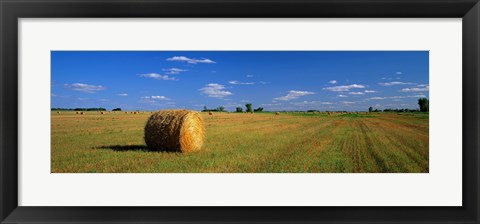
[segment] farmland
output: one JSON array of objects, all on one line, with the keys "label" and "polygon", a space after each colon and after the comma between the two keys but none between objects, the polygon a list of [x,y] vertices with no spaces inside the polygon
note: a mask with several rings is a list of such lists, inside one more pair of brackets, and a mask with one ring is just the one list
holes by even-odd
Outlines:
[{"label": "farmland", "polygon": [[325,113],[282,113],[278,115],[271,113],[257,113],[253,114],[237,113],[201,113],[205,120],[206,138],[201,151],[194,153],[155,152],[147,150],[143,138],[143,129],[151,112],[128,113],[122,112],[110,112],[103,114],[91,110],[82,115],[70,112],[51,113],[51,172],[56,173],[234,173],[407,173],[429,172],[429,124],[428,113],[385,113],[335,114],[329,115]]}]

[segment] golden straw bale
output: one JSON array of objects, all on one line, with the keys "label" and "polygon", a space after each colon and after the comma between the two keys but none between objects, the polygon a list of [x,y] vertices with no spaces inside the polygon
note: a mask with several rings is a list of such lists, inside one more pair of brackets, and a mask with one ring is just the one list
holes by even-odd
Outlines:
[{"label": "golden straw bale", "polygon": [[165,151],[190,152],[199,151],[203,145],[205,134],[204,122],[201,116],[198,112],[186,110],[162,110],[152,114],[148,120],[144,130],[144,137],[147,147],[152,150]]},{"label": "golden straw bale", "polygon": [[280,115],[280,113],[278,112],[274,113],[277,115]]},{"label": "golden straw bale", "polygon": [[211,112],[209,112],[209,115],[213,115],[213,113]]}]

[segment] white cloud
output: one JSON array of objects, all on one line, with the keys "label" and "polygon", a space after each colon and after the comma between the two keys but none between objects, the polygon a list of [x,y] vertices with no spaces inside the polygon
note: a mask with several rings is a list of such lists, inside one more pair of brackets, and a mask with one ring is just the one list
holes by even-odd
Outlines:
[{"label": "white cloud", "polygon": [[328,82],[331,84],[336,84],[338,82],[336,80],[332,80]]},{"label": "white cloud", "polygon": [[233,95],[233,93],[228,91],[225,91],[225,86],[216,83],[212,83],[208,84],[204,87],[198,90],[209,97],[216,98],[222,98],[231,95]]},{"label": "white cloud", "polygon": [[427,97],[424,95],[411,95],[409,96],[399,96],[383,97],[373,97],[369,99],[373,100],[377,100],[392,99],[396,99],[413,98],[418,98]]},{"label": "white cloud", "polygon": [[373,97],[369,99],[373,100],[382,100],[387,98],[385,97]]},{"label": "white cloud", "polygon": [[354,104],[357,102],[347,101],[342,101],[339,103],[346,104],[348,105],[349,104]]},{"label": "white cloud", "polygon": [[267,82],[263,81],[258,82],[261,84],[267,84]]},{"label": "white cloud", "polygon": [[122,93],[118,94],[118,96],[128,96],[128,94],[126,93]]},{"label": "white cloud", "polygon": [[145,99],[156,100],[170,100],[170,98],[163,96],[145,96],[141,97],[141,99]]},{"label": "white cloud", "polygon": [[233,81],[229,81],[229,84],[238,85],[252,85],[256,83],[252,82],[241,82],[234,80]]},{"label": "white cloud", "polygon": [[162,71],[164,71],[168,74],[179,74],[179,73],[188,71],[188,70],[177,68],[170,68],[166,69],[162,69]]},{"label": "white cloud", "polygon": [[394,74],[400,75],[404,73],[401,72],[397,72]]},{"label": "white cloud", "polygon": [[410,85],[415,84],[417,83],[405,82],[389,82],[385,83],[378,83],[379,85],[383,86],[387,86],[402,85]]},{"label": "white cloud", "polygon": [[300,102],[293,102],[290,104],[297,106],[316,106],[327,105],[331,105],[334,103],[329,102],[313,101],[304,101]]},{"label": "white cloud", "polygon": [[255,76],[252,75],[246,75],[247,78],[251,78]]},{"label": "white cloud", "polygon": [[189,58],[185,56],[175,56],[173,57],[165,59],[168,61],[175,61],[186,62],[190,64],[194,64],[203,63],[209,64],[216,63],[215,61],[205,58],[197,59],[193,58]]},{"label": "white cloud", "polygon": [[100,85],[92,85],[81,83],[74,83],[72,84],[65,84],[64,86],[72,90],[88,93],[95,93],[98,91],[105,90],[105,87],[104,87]]},{"label": "white cloud", "polygon": [[350,89],[361,88],[366,88],[364,87],[366,86],[357,84],[354,84],[350,85],[336,86],[323,88],[323,90],[327,90],[331,91],[338,92],[350,91]]},{"label": "white cloud", "polygon": [[366,93],[362,92],[349,92],[349,94],[354,95],[363,95]]},{"label": "white cloud", "polygon": [[418,87],[408,88],[404,88],[401,90],[399,91],[402,92],[425,92],[429,91],[429,86],[424,86],[426,87]]},{"label": "white cloud", "polygon": [[308,95],[315,94],[314,92],[304,91],[302,91],[290,90],[286,96],[278,97],[279,98],[274,98],[274,100],[279,100],[286,101],[299,98],[299,97]]},{"label": "white cloud", "polygon": [[337,96],[339,97],[349,97],[346,95],[341,94],[339,95]]},{"label": "white cloud", "polygon": [[168,100],[170,99],[164,96],[151,96],[151,99],[160,100]]},{"label": "white cloud", "polygon": [[177,80],[177,79],[173,77],[169,77],[168,75],[163,75],[156,73],[147,73],[145,74],[141,74],[138,76],[142,77],[151,78],[159,80],[171,80],[169,81]]},{"label": "white cloud", "polygon": [[363,92],[368,93],[375,93],[378,91],[370,90],[366,90]]}]

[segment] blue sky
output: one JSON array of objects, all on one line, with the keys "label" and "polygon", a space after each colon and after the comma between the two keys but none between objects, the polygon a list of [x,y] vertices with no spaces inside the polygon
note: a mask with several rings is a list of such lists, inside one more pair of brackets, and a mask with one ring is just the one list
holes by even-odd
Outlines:
[{"label": "blue sky", "polygon": [[246,103],[252,103],[254,108],[262,107],[266,110],[305,110],[309,109],[326,110],[366,111],[371,106],[378,109],[393,108],[418,108],[417,100],[421,97],[429,97],[429,51],[240,51],[51,51],[52,107],[72,108],[79,107],[103,107],[109,110],[119,107],[125,110],[153,110],[177,108],[200,110],[205,106],[212,108],[222,106],[229,110],[233,110],[239,106],[244,108]]}]

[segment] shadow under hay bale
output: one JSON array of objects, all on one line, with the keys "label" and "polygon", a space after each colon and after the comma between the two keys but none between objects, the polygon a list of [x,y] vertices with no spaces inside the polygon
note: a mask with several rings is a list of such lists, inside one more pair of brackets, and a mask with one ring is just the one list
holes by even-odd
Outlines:
[{"label": "shadow under hay bale", "polygon": [[145,145],[107,145],[109,146],[104,146],[93,148],[95,149],[99,149],[110,150],[120,152],[134,151],[153,152],[173,153],[175,153],[176,152],[168,151],[151,150]]},{"label": "shadow under hay bale", "polygon": [[203,145],[205,133],[203,118],[201,116],[198,112],[185,110],[162,110],[164,111],[159,111],[152,114],[145,125],[144,134],[145,143],[150,150],[183,152],[190,152],[199,151]]}]

